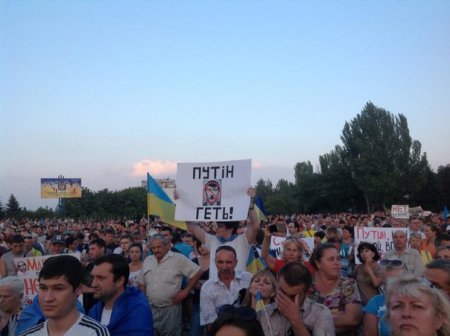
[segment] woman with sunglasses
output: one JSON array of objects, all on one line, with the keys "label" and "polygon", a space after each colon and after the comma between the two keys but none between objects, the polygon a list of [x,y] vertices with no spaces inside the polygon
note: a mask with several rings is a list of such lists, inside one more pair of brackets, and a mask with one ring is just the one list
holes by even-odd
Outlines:
[{"label": "woman with sunglasses", "polygon": [[390,328],[384,318],[386,311],[386,309],[384,289],[386,282],[399,276],[405,272],[405,268],[401,260],[394,259],[392,260],[384,259],[380,261],[383,284],[380,285],[379,290],[383,293],[378,295],[377,295],[370,299],[363,309],[365,314],[364,319],[364,336],[390,336]]},{"label": "woman with sunglasses", "polygon": [[387,300],[386,306],[387,308],[386,318],[391,327],[393,336],[411,335],[432,336],[446,336],[450,335],[450,305],[447,298],[440,290],[433,288],[427,280],[409,274],[405,274],[401,277],[396,279],[388,284],[386,296]]},{"label": "woman with sunglasses", "polygon": [[355,278],[357,282],[363,305],[367,304],[372,297],[378,294],[378,287],[382,284],[381,267],[378,263],[380,256],[377,249],[373,244],[366,242],[362,242],[358,245],[357,252],[357,257],[361,263],[355,267]]},{"label": "woman with sunglasses", "polygon": [[330,309],[333,316],[333,320],[336,332],[336,335],[358,335],[361,319],[362,321],[362,308],[361,301],[356,282],[356,280],[341,276],[340,261],[340,257],[339,252],[333,244],[323,244],[314,251],[310,260],[312,265],[316,270],[313,280],[313,285],[310,292],[310,299],[315,302],[323,304]]}]

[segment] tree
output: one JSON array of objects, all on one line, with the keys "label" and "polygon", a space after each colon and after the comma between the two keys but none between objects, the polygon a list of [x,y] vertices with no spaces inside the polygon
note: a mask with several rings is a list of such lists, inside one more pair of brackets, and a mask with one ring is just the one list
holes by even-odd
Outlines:
[{"label": "tree", "polygon": [[442,210],[444,206],[450,207],[450,164],[445,165],[447,166],[441,166],[438,168],[437,175],[438,185],[440,186],[441,194],[443,195],[440,204],[440,210]]},{"label": "tree", "polygon": [[19,203],[13,194],[12,193],[6,205],[6,216],[9,218],[19,218],[20,216],[21,209],[20,208]]},{"label": "tree", "polygon": [[373,206],[380,206],[384,207],[395,202],[402,201],[404,197],[421,189],[426,180],[426,169],[428,165],[426,155],[422,154],[420,142],[412,140],[410,136],[406,118],[401,114],[395,116],[389,112],[368,102],[361,112],[351,121],[345,123],[341,138],[343,142],[343,161],[348,168],[352,179],[357,187],[362,191],[368,212],[370,212]]},{"label": "tree", "polygon": [[3,219],[5,215],[5,209],[3,204],[0,199],[0,219]]}]

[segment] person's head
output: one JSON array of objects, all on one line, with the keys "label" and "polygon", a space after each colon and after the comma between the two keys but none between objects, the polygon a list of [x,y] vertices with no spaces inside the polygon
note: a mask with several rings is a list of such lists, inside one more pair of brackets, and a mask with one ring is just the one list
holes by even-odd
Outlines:
[{"label": "person's head", "polygon": [[425,336],[450,335],[450,306],[448,300],[443,293],[436,289],[431,287],[428,281],[418,278],[411,274],[405,274],[400,277],[388,282],[386,297],[386,319],[390,325],[393,335],[420,335]]},{"label": "person's head", "polygon": [[106,246],[106,242],[102,239],[98,239],[91,241],[89,245],[89,249],[88,253],[90,257],[94,260],[95,260],[104,255]]},{"label": "person's head", "polygon": [[322,239],[325,237],[325,233],[321,231],[319,231],[314,233],[314,248],[315,248],[319,247],[322,243]]},{"label": "person's head", "polygon": [[340,275],[341,264],[340,263],[340,257],[339,252],[334,245],[326,243],[328,244],[323,244],[314,250],[310,260],[311,265],[326,278],[337,279]]},{"label": "person's head", "polygon": [[232,236],[234,234],[236,234],[237,230],[239,227],[240,222],[238,221],[234,221],[232,222],[217,222],[216,229],[216,236],[222,238],[228,238]]},{"label": "person's head", "polygon": [[409,244],[411,248],[415,249],[420,251],[422,242],[422,238],[420,233],[410,233]]},{"label": "person's head", "polygon": [[217,268],[219,279],[223,280],[224,279],[230,279],[234,278],[234,271],[238,261],[237,258],[236,252],[233,247],[225,245],[221,245],[223,246],[218,247],[215,254],[215,263]]},{"label": "person's head", "polygon": [[450,245],[445,245],[447,246],[442,246],[437,249],[436,258],[437,259],[446,259],[450,260]]},{"label": "person's head", "polygon": [[24,281],[15,276],[9,276],[0,280],[0,311],[7,314],[12,314],[17,313],[20,308],[22,304],[22,300],[24,292]]},{"label": "person's head", "polygon": [[11,237],[10,246],[12,253],[18,255],[18,254],[22,254],[24,250],[24,240],[23,236],[19,234],[16,234]]},{"label": "person's head", "polygon": [[300,261],[302,260],[303,256],[303,250],[296,238],[292,238],[294,239],[286,239],[283,243],[283,250],[282,257],[285,262]]},{"label": "person's head", "polygon": [[292,262],[284,265],[278,274],[278,290],[285,295],[295,303],[296,296],[300,306],[303,303],[306,293],[312,284],[312,278],[311,274],[307,268],[302,264],[298,262]]},{"label": "person's head", "polygon": [[434,240],[436,237],[439,231],[438,232],[438,227],[434,224],[433,224],[429,223],[431,224],[426,224],[424,227],[424,234],[427,240]]},{"label": "person's head", "polygon": [[75,237],[71,236],[70,236],[66,238],[66,248],[70,251],[75,251],[77,247],[78,243],[78,241]]},{"label": "person's head", "polygon": [[442,233],[437,236],[435,242],[436,247],[446,246],[450,246],[450,233]]},{"label": "person's head", "polygon": [[335,227],[327,227],[326,232],[326,239],[329,240],[330,238],[334,238],[339,239],[339,233],[337,228]]},{"label": "person's head", "polygon": [[142,260],[143,253],[143,249],[142,244],[137,243],[133,243],[130,247],[129,252],[129,257],[132,262],[134,261],[138,261]]},{"label": "person's head", "polygon": [[169,242],[165,236],[161,234],[156,234],[151,237],[150,243],[150,247],[152,251],[153,255],[154,255],[158,262],[162,260],[165,255],[167,254],[171,247]]},{"label": "person's head", "polygon": [[409,225],[409,229],[412,231],[419,231],[422,224],[422,220],[418,217],[414,216],[410,218]]},{"label": "person's head", "polygon": [[121,255],[117,254],[107,254],[95,260],[93,269],[91,273],[93,278],[92,283],[94,298],[101,300],[108,304],[114,303],[114,300],[122,294],[127,285],[130,271],[127,259]]},{"label": "person's head", "polygon": [[32,235],[28,234],[24,236],[24,247],[26,251],[31,251],[33,246],[34,240],[32,236]]},{"label": "person's head", "polygon": [[381,258],[377,249],[373,244],[366,242],[362,242],[358,245],[357,252],[357,257],[361,263],[363,263],[370,260],[377,262]]},{"label": "person's head", "polygon": [[345,240],[349,239],[353,239],[354,235],[354,228],[352,226],[348,225],[344,225],[342,228],[342,238]]},{"label": "person's head", "polygon": [[121,236],[119,243],[122,250],[125,254],[128,254],[129,249],[131,245],[134,241],[132,236],[128,234],[126,234]]},{"label": "person's head", "polygon": [[110,228],[104,230],[103,234],[103,238],[106,244],[109,245],[113,244],[114,242],[115,237],[115,233],[114,229]]},{"label": "person's head", "polygon": [[384,259],[380,261],[381,271],[382,277],[385,284],[389,279],[398,277],[400,275],[404,273],[406,269],[404,264],[402,260],[396,259],[391,260],[387,259]]},{"label": "person's head", "polygon": [[243,301],[248,303],[246,304],[251,304],[250,296],[251,297],[255,298],[257,292],[260,292],[263,300],[271,302],[273,301],[276,294],[276,290],[277,284],[275,279],[273,275],[270,270],[266,269],[265,270],[261,270],[255,273],[252,278],[250,282],[249,288],[246,297]]},{"label": "person's head", "polygon": [[217,319],[211,324],[210,331],[210,335],[215,336],[264,336],[264,332],[260,323],[257,318],[256,312],[252,308],[246,307],[242,307],[236,308],[231,305],[225,305],[219,308]]},{"label": "person's head", "polygon": [[192,246],[193,244],[193,237],[192,233],[188,232],[184,232],[181,236],[181,238],[182,242],[188,244]]},{"label": "person's head", "polygon": [[292,236],[298,235],[299,231],[299,226],[298,222],[289,222],[287,226],[288,231],[289,235],[294,235]]},{"label": "person's head", "polygon": [[407,236],[405,231],[401,230],[398,230],[393,233],[393,241],[395,250],[399,251],[401,252],[405,250],[407,246]]},{"label": "person's head", "polygon": [[65,238],[61,235],[57,234],[56,236],[55,234],[51,240],[50,247],[50,254],[54,255],[58,255],[63,253],[65,248],[66,243]]},{"label": "person's head", "polygon": [[167,226],[163,226],[160,231],[160,235],[161,234],[171,243],[173,243],[173,231],[171,227]]},{"label": "person's head", "polygon": [[83,278],[83,269],[79,260],[73,256],[67,255],[60,255],[51,257],[45,261],[39,275],[39,291],[38,296],[39,304],[44,315],[49,319],[63,319],[76,309],[76,301],[81,292],[81,285]]},{"label": "person's head", "polygon": [[437,288],[443,291],[450,299],[450,260],[438,259],[439,260],[434,260],[427,264],[425,269],[424,276],[427,279]]}]

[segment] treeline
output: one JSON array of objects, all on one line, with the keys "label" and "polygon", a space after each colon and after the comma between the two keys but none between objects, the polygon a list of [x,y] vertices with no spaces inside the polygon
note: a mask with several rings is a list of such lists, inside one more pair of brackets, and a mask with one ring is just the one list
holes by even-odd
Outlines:
[{"label": "treeline", "polygon": [[[266,208],[270,214],[314,213],[333,213],[347,211],[363,213],[375,210],[389,209],[392,204],[408,204],[412,206],[421,206],[425,209],[437,212],[441,211],[445,205],[450,206],[450,164],[440,167],[435,173],[429,166],[426,153],[422,153],[420,142],[411,138],[406,117],[401,114],[395,115],[369,102],[353,120],[344,124],[341,137],[342,143],[328,153],[319,156],[319,166],[314,169],[310,161],[297,163],[294,168],[294,183],[282,179],[274,186],[270,180],[259,180],[256,185],[257,193],[263,200]],[[0,202],[0,216],[11,218],[35,218],[68,217],[78,219],[137,219],[146,214],[146,189],[139,187],[116,191],[110,191],[106,189],[96,192],[83,188],[82,197],[78,199],[63,199],[61,206],[56,209],[40,208],[35,211],[21,209],[13,194],[5,206]]]},{"label": "treeline", "polygon": [[61,206],[57,206],[56,209],[41,207],[34,211],[27,210],[26,208],[21,208],[15,196],[11,195],[6,205],[0,204],[0,217],[21,219],[26,218],[32,219],[51,218],[72,218],[81,220],[88,219],[97,219],[101,220],[114,219],[139,219],[146,215],[147,211],[147,193],[146,188],[140,187],[135,187],[117,191],[111,191],[105,189],[95,192],[87,188],[82,188],[82,198],[72,198],[62,199]]},{"label": "treeline", "polygon": [[450,165],[442,166],[435,173],[429,166],[426,153],[421,153],[421,143],[410,136],[406,117],[402,115],[395,116],[391,113],[368,102],[360,113],[353,120],[345,123],[341,137],[342,143],[326,154],[319,156],[319,167],[314,170],[311,162],[298,162],[294,168],[295,183],[291,183],[281,179],[274,187],[270,180],[259,180],[257,184],[257,194],[261,196],[269,213],[275,214],[341,212],[341,211],[368,212],[380,209],[388,209],[393,204],[408,204],[412,206],[420,205],[425,209],[433,211],[441,211],[445,205],[450,205]]}]

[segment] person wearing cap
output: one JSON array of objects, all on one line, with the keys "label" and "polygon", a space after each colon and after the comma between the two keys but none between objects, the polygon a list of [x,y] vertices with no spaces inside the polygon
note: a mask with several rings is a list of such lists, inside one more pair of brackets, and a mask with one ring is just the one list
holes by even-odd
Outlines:
[{"label": "person wearing cap", "polygon": [[49,253],[51,255],[55,255],[64,254],[65,252],[65,248],[66,242],[63,235],[58,234],[53,236],[50,242]]}]

